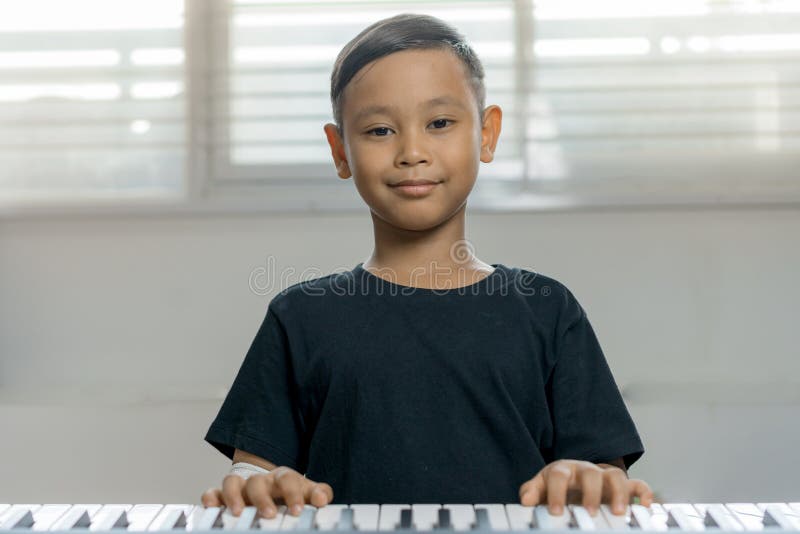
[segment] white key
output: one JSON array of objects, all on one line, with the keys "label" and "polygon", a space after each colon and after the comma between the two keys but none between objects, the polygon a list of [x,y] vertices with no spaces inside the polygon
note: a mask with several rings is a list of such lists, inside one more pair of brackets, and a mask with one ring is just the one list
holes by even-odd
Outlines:
[{"label": "white key", "polygon": [[656,527],[651,520],[652,515],[650,509],[640,504],[634,504],[629,506],[630,512],[630,517],[629,524],[634,528],[645,531],[656,531],[663,530]]},{"label": "white key", "polygon": [[666,503],[662,505],[668,514],[668,518],[667,525],[672,528],[677,528],[681,530],[685,530],[696,531],[705,530],[703,517],[690,503]]},{"label": "white key", "polygon": [[471,504],[446,504],[442,507],[450,511],[450,519],[453,530],[460,531],[466,531],[471,529],[476,519],[475,510]]},{"label": "white key", "polygon": [[433,530],[434,525],[438,524],[438,511],[442,506],[438,504],[412,504],[412,520],[416,530]]},{"label": "white key", "polygon": [[4,518],[4,515],[5,511],[9,509],[11,505],[7,503],[0,503],[0,522],[2,522]]},{"label": "white key", "polygon": [[616,530],[630,530],[629,521],[631,511],[630,507],[626,507],[624,515],[615,515],[612,511],[610,506],[605,504],[601,504],[599,513],[601,513],[608,526],[608,528]]},{"label": "white key", "polygon": [[537,529],[553,529],[557,530],[570,529],[572,521],[572,516],[568,507],[565,507],[560,515],[554,515],[550,513],[547,505],[536,505],[534,508],[534,512],[535,524]]},{"label": "white key", "polygon": [[55,523],[59,519],[68,511],[71,505],[67,504],[51,504],[49,505],[44,505],[34,513],[34,518],[35,522],[32,528],[35,531],[48,531]]},{"label": "white key", "polygon": [[91,519],[103,506],[99,504],[77,504],[72,506],[53,526],[50,530],[68,530],[80,528],[89,528],[91,525]]},{"label": "white key", "polygon": [[568,505],[569,509],[572,514],[574,523],[580,531],[590,531],[599,530],[603,528],[597,525],[595,519],[588,511],[585,507],[578,505]]},{"label": "white key", "polygon": [[90,529],[92,531],[107,531],[113,528],[127,528],[128,524],[127,516],[127,512],[133,505],[104,505],[92,519],[92,523]]},{"label": "white key", "polygon": [[132,507],[128,514],[129,525],[127,529],[129,531],[145,531],[155,518],[163,507],[161,504],[137,504]]},{"label": "white key", "polygon": [[376,504],[353,504],[349,506],[353,511],[353,521],[354,525],[357,530],[366,531],[368,530],[373,531],[378,530],[380,510],[380,505]]},{"label": "white key", "polygon": [[783,512],[793,523],[800,525],[800,509],[796,510],[786,503],[758,503],[757,506],[764,513],[768,507],[775,507],[779,510]]},{"label": "white key", "polygon": [[318,509],[315,519],[318,530],[331,530],[335,529],[340,519],[342,510],[347,509],[347,505],[341,504],[328,504]]},{"label": "white key", "polygon": [[473,509],[477,510],[480,508],[486,509],[488,513],[489,521],[492,530],[509,530],[511,529],[505,507],[503,504],[475,504]]},{"label": "white key", "polygon": [[668,518],[668,514],[665,508],[660,503],[653,503],[650,507],[650,523],[654,530],[659,531],[665,531],[669,528],[667,524]]},{"label": "white key", "polygon": [[379,526],[379,530],[384,531],[395,531],[400,521],[401,510],[406,509],[411,509],[411,505],[393,504],[385,504],[380,506]]},{"label": "white key", "polygon": [[725,506],[738,521],[744,526],[744,530],[751,531],[759,531],[764,529],[763,520],[763,512],[753,503],[726,503]]},{"label": "white key", "polygon": [[792,513],[791,508],[785,505],[781,506],[775,504],[771,504],[762,509],[764,512],[763,522],[765,529],[771,529],[771,527],[776,527],[783,530],[800,530],[800,517],[797,517],[798,514]]},{"label": "white key", "polygon": [[304,504],[301,514],[298,516],[294,516],[289,513],[285,513],[283,521],[279,530],[292,530],[296,528],[303,528],[302,522],[304,522],[308,514],[307,510],[311,510],[312,515],[318,509],[314,506],[309,504]]},{"label": "white key", "polygon": [[723,504],[709,504],[702,509],[700,505],[695,505],[696,508],[705,514],[704,519],[704,523],[707,530],[716,528],[727,531],[740,531],[745,530],[743,526],[733,514]]},{"label": "white key", "polygon": [[176,526],[185,522],[187,530],[191,529],[195,530],[195,523],[201,518],[203,506],[198,506],[199,510],[194,513],[195,509],[195,505],[175,504],[166,504],[158,513],[148,526],[147,531],[172,531]]},{"label": "white key", "polygon": [[530,506],[523,506],[522,504],[506,504],[505,509],[508,520],[510,530],[530,530],[534,520],[534,507]]},{"label": "white key", "polygon": [[791,502],[793,503],[788,503],[788,506],[794,510],[798,512],[800,512],[800,502]]},{"label": "white key", "polygon": [[33,514],[42,506],[40,505],[13,505],[7,514],[5,514],[3,520],[0,524],[0,530],[7,531],[14,529],[28,529],[32,527],[34,520]]},{"label": "white key", "polygon": [[260,518],[258,521],[258,527],[260,530],[275,531],[280,530],[281,525],[284,517],[287,513],[288,507],[284,504],[276,505],[276,513],[274,517],[270,518]]}]

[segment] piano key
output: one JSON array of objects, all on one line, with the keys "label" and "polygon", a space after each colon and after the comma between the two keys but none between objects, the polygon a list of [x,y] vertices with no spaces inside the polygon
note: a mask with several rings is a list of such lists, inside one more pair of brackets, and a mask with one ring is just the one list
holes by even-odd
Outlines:
[{"label": "piano key", "polygon": [[14,510],[4,518],[3,522],[0,525],[0,531],[6,531],[14,529],[30,529],[34,523],[33,513],[32,513],[30,508],[25,507],[21,507]]},{"label": "piano key", "polygon": [[800,512],[800,502],[790,502],[792,503],[788,503],[788,506],[794,510],[798,512]]},{"label": "piano key", "polygon": [[399,530],[414,530],[413,515],[413,509],[404,509],[400,511],[400,522],[396,529]]},{"label": "piano key", "polygon": [[435,530],[454,530],[451,520],[451,512],[448,508],[440,507],[437,511],[438,516],[437,521],[432,528]]},{"label": "piano key", "polygon": [[505,509],[509,524],[509,528],[512,530],[529,530],[535,525],[534,520],[534,513],[535,507],[521,505],[516,503],[512,504],[506,504]]},{"label": "piano key", "polygon": [[276,513],[274,517],[268,518],[261,517],[258,521],[257,525],[259,530],[276,531],[280,529],[284,517],[287,513],[288,507],[284,504],[276,505]]},{"label": "piano key", "polygon": [[768,507],[774,507],[781,511],[786,516],[795,524],[800,525],[800,510],[796,510],[786,503],[757,503],[757,507],[763,512],[767,512],[766,511]]},{"label": "piano key", "polygon": [[787,514],[783,508],[775,505],[769,505],[764,511],[763,524],[765,529],[769,530],[773,528],[778,528],[784,530],[800,530],[800,520],[797,520],[789,514]]},{"label": "piano key", "polygon": [[41,506],[34,514],[34,523],[32,529],[34,531],[47,531],[70,509],[71,505],[65,504],[50,504]]},{"label": "piano key", "polygon": [[317,507],[310,505],[305,505],[299,517],[296,518],[296,524],[294,528],[297,530],[301,530],[306,531],[313,530],[314,526],[314,518],[316,514]]},{"label": "piano key", "polygon": [[379,523],[379,530],[384,531],[392,531],[397,529],[400,523],[401,515],[402,510],[411,509],[411,505],[393,504],[385,504],[380,506]]},{"label": "piano key", "polygon": [[179,529],[186,530],[186,524],[189,522],[186,516],[186,511],[179,508],[173,508],[165,513],[162,517],[160,517],[155,528],[155,532],[166,532]]},{"label": "piano key", "polygon": [[653,529],[660,532],[665,531],[669,528],[667,524],[668,518],[668,512],[660,503],[653,503],[650,507],[650,522]]},{"label": "piano key", "polygon": [[414,504],[412,507],[412,523],[416,531],[417,530],[432,530],[438,521],[438,511],[442,506],[438,504]]},{"label": "piano key", "polygon": [[763,530],[763,512],[754,503],[726,503],[725,506],[732,514],[743,526],[745,531],[758,531]]},{"label": "piano key", "polygon": [[[441,508],[448,510],[450,514],[450,520],[453,530],[460,531],[464,531],[471,530],[476,521],[476,512],[474,507],[469,504],[446,504]],[[488,514],[484,512],[486,523],[486,529],[491,528],[488,522]]]},{"label": "piano key", "polygon": [[493,530],[489,519],[488,511],[484,508],[479,508],[474,510],[475,514],[475,520],[471,526],[469,530],[475,530],[486,531]]},{"label": "piano key", "polygon": [[116,528],[123,528],[127,529],[129,523],[127,517],[127,512],[133,505],[104,505],[98,512],[92,520],[90,531],[107,531]]},{"label": "piano key", "polygon": [[374,531],[379,530],[379,516],[381,513],[381,507],[377,504],[351,504],[349,508],[353,510],[353,522],[357,530],[366,531]]},{"label": "piano key", "polygon": [[215,528],[220,530],[223,526],[223,522],[222,518],[223,512],[223,507],[207,507],[192,514],[192,522],[190,528],[192,530],[202,531],[211,530]]},{"label": "piano key", "polygon": [[631,509],[628,505],[625,510],[625,513],[620,515],[615,515],[609,505],[605,504],[601,504],[599,512],[602,514],[603,518],[608,525],[608,528],[616,530],[630,530],[629,522],[630,520]]},{"label": "piano key", "polygon": [[647,531],[656,531],[663,530],[656,527],[651,520],[652,514],[650,509],[640,504],[633,504],[629,506],[630,514],[629,524],[632,529],[635,529]]},{"label": "piano key", "polygon": [[346,507],[340,511],[339,518],[334,527],[335,530],[340,531],[351,531],[356,529],[354,522],[354,510],[350,508]]},{"label": "piano key", "polygon": [[154,520],[163,507],[161,504],[139,504],[133,506],[127,514],[129,525],[127,529],[129,531],[138,531],[136,532],[146,531],[149,526]]},{"label": "piano key", "polygon": [[506,507],[502,504],[474,504],[474,510],[484,509],[487,511],[490,525],[492,530],[511,530],[511,529],[506,511]]},{"label": "piano key", "polygon": [[4,518],[4,512],[9,509],[11,505],[7,503],[0,503],[0,520],[1,522]]},{"label": "piano key", "polygon": [[60,518],[56,522],[50,530],[59,530],[86,529],[90,528],[91,524],[91,519],[103,506],[99,504],[79,504],[73,506]]},{"label": "piano key", "polygon": [[242,530],[249,530],[256,524],[257,514],[257,508],[254,506],[246,506],[240,514],[229,530],[241,531]]},{"label": "piano key", "polygon": [[558,515],[551,514],[547,505],[542,504],[534,506],[534,522],[535,528],[542,530],[559,529],[570,529],[573,519],[571,514],[569,508],[565,507],[562,513]]},{"label": "piano key", "polygon": [[315,506],[308,504],[304,504],[301,514],[299,516],[295,516],[288,512],[284,514],[283,521],[280,526],[280,530],[312,530],[314,516],[317,509]]},{"label": "piano key", "polygon": [[698,504],[694,506],[704,514],[704,524],[707,530],[712,529],[719,529],[729,531],[741,531],[745,528],[732,513],[723,504],[714,504],[702,505]]},{"label": "piano key", "polygon": [[341,517],[342,512],[347,509],[347,506],[343,504],[328,504],[318,509],[316,516],[316,525],[319,530],[332,530],[336,529]]},{"label": "piano key", "polygon": [[595,519],[591,516],[589,512],[585,507],[578,505],[568,505],[570,511],[573,519],[572,524],[577,527],[578,530],[585,531],[592,531],[601,529],[595,524]]},{"label": "piano key", "polygon": [[666,510],[668,515],[667,526],[671,528],[677,528],[681,530],[698,531],[705,530],[704,523],[704,518],[690,503],[666,503],[661,506]]}]

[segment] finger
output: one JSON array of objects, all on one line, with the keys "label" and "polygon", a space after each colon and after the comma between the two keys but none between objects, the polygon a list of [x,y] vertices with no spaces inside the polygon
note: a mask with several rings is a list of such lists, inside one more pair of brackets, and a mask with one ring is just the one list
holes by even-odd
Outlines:
[{"label": "finger", "polygon": [[604,492],[610,495],[611,512],[616,515],[624,515],[626,507],[630,500],[627,478],[623,471],[619,469],[608,469],[603,471],[604,479]]},{"label": "finger", "polygon": [[627,480],[627,485],[630,496],[638,497],[641,505],[648,507],[653,503],[654,498],[652,490],[646,482],[636,479]]},{"label": "finger", "polygon": [[599,507],[601,501],[603,486],[603,473],[601,468],[591,465],[581,467],[578,471],[577,475],[582,491],[582,504],[589,512],[594,517]]},{"label": "finger", "polygon": [[201,501],[204,507],[213,507],[222,506],[223,504],[222,492],[220,488],[210,488],[205,492],[201,495]]},{"label": "finger", "polygon": [[323,483],[310,482],[306,486],[305,501],[308,502],[317,507],[322,507],[329,503],[333,500],[333,491],[330,485]]},{"label": "finger", "polygon": [[540,503],[545,493],[546,488],[544,475],[542,470],[534,477],[521,485],[519,493],[520,497],[520,501],[523,506],[533,506]]},{"label": "finger", "polygon": [[573,479],[573,469],[567,464],[555,462],[546,468],[545,476],[546,480],[546,490],[549,512],[554,515],[560,515],[563,513],[565,504],[567,491]]},{"label": "finger", "polygon": [[222,490],[222,497],[223,503],[230,511],[235,516],[239,516],[245,505],[242,492],[245,482],[244,478],[237,475],[228,475],[223,479]]},{"label": "finger", "polygon": [[245,493],[248,498],[257,509],[260,516],[266,518],[273,518],[277,512],[277,507],[271,496],[274,482],[274,477],[267,474],[258,474],[248,478],[245,488]]},{"label": "finger", "polygon": [[297,472],[291,469],[279,469],[273,471],[275,484],[273,488],[273,496],[277,493],[282,496],[291,515],[299,516],[302,511],[305,501],[304,483],[306,480]]}]

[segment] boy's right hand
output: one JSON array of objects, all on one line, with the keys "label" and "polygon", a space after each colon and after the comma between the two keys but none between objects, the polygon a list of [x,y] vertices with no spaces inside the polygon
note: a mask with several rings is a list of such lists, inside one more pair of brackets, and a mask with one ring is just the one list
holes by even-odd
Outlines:
[{"label": "boy's right hand", "polygon": [[333,501],[333,491],[330,485],[312,481],[289,467],[281,466],[266,474],[254,474],[246,480],[240,476],[232,474],[225,477],[221,488],[211,488],[202,494],[201,500],[204,507],[226,506],[234,516],[239,516],[245,506],[255,506],[260,516],[266,518],[274,518],[277,512],[277,505],[286,504],[291,515],[299,516],[304,504],[308,503],[316,507],[322,507]]}]

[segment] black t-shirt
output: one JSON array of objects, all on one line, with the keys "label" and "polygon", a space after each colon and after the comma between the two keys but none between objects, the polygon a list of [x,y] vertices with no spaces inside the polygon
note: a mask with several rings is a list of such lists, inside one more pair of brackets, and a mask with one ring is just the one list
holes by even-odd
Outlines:
[{"label": "black t-shirt", "polygon": [[276,295],[219,412],[204,439],[230,458],[237,448],[305,474],[310,479],[332,485],[335,503],[519,503],[519,487],[548,463],[563,458],[600,462],[622,457],[628,467],[643,454],[643,446],[583,308],[567,288],[554,279],[527,270],[495,264],[493,273],[470,285],[444,290],[407,287],[383,279],[357,265],[354,269],[295,284]]}]

